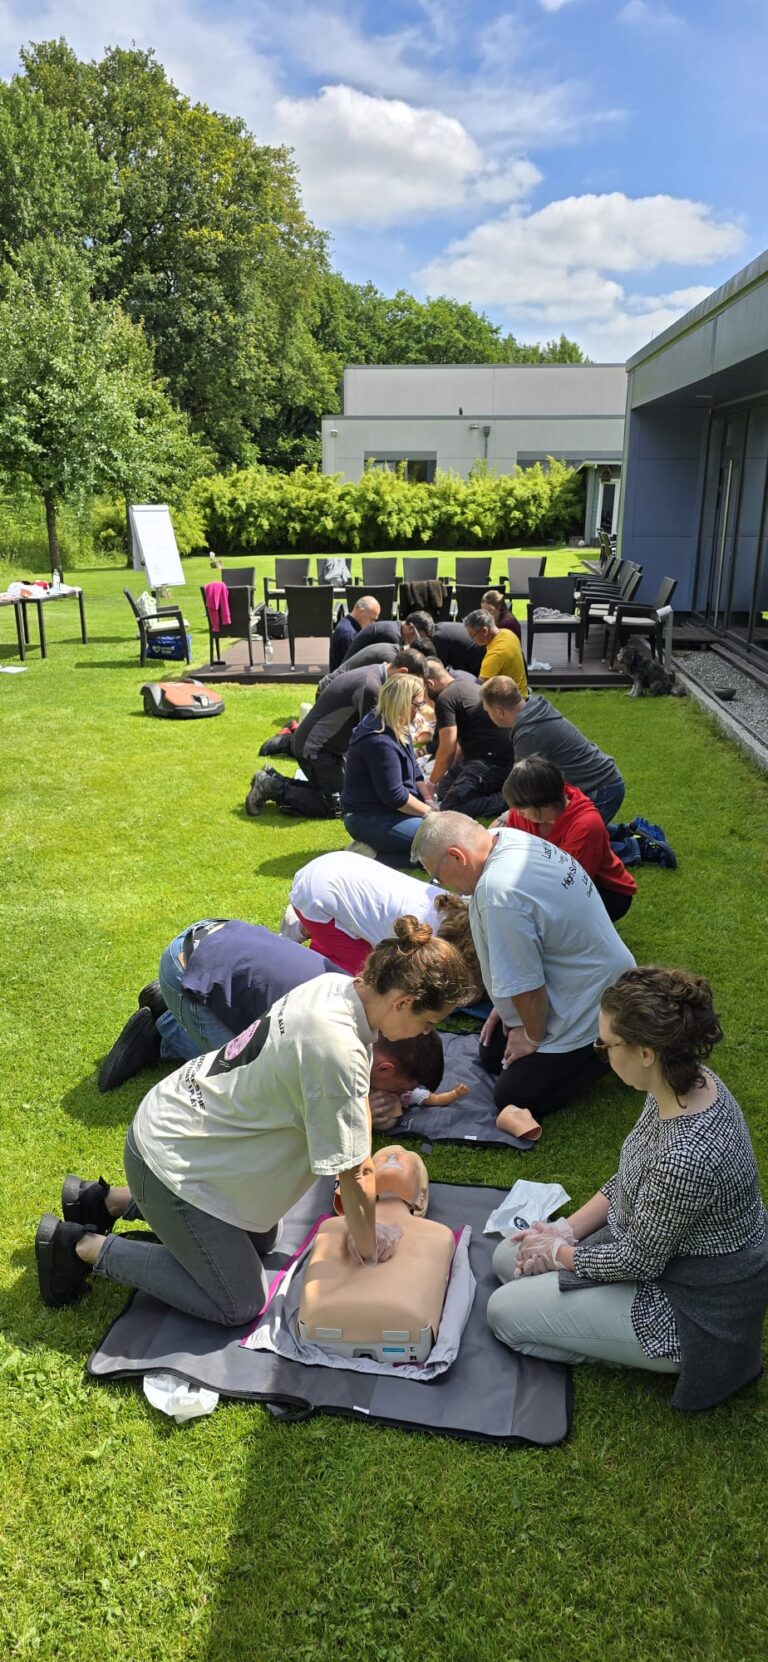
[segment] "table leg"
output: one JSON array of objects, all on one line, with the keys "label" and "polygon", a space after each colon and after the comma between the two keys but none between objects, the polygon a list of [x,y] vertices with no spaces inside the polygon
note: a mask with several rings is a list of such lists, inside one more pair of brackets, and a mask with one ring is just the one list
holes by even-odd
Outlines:
[{"label": "table leg", "polygon": [[84,599],[83,592],[79,591],[78,598],[80,617],[82,642],[87,645],[87,631],[84,604]]},{"label": "table leg", "polygon": [[14,615],[15,619],[20,660],[24,662],[26,658],[26,645],[22,615],[22,604],[19,600],[14,603]]},{"label": "table leg", "polygon": [[42,658],[47,658],[47,643],[45,625],[43,611],[44,602],[38,599],[35,603],[37,608],[41,653]]},{"label": "table leg", "polygon": [[25,642],[27,646],[30,644],[29,626],[27,606],[27,602],[22,600],[20,603],[22,615]]}]

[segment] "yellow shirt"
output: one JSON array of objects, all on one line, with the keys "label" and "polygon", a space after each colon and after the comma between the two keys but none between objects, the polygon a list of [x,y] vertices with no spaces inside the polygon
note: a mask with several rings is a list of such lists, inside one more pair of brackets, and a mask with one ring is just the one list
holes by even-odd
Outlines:
[{"label": "yellow shirt", "polygon": [[528,685],[524,660],[520,643],[515,635],[509,629],[499,629],[487,647],[478,676],[482,682],[493,676],[500,675],[512,677],[524,698],[528,696]]}]

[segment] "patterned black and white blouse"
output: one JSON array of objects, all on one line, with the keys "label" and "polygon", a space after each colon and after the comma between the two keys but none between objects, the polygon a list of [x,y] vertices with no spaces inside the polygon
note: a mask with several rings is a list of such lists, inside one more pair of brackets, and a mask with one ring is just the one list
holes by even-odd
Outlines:
[{"label": "patterned black and white blouse", "polygon": [[636,1336],[648,1356],[681,1360],[676,1325],[671,1303],[655,1281],[673,1256],[718,1256],[735,1252],[762,1238],[764,1219],[756,1162],[744,1116],[730,1092],[711,1070],[705,1070],[717,1086],[715,1101],[708,1108],[669,1119],[661,1118],[655,1098],[649,1093],[638,1121],[622,1145],[618,1171],[602,1188],[610,1201],[607,1223],[615,1239],[609,1244],[574,1248],[574,1269],[579,1276],[605,1282],[636,1281],[638,1286],[631,1313]]}]

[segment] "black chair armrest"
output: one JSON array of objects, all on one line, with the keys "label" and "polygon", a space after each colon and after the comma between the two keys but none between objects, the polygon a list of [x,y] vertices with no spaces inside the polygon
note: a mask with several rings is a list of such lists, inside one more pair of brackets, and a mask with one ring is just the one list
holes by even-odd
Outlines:
[{"label": "black chair armrest", "polygon": [[655,608],[649,603],[645,604],[636,601],[630,602],[623,602],[619,601],[614,609],[617,622],[625,618],[643,616],[656,615]]}]

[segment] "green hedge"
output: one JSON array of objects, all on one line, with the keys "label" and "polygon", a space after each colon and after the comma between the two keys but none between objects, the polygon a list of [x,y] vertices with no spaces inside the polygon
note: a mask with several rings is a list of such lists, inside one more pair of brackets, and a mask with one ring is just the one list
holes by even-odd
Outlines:
[{"label": "green hedge", "polygon": [[205,525],[208,544],[220,555],[248,554],[277,548],[348,552],[437,546],[441,549],[510,546],[563,540],[583,529],[583,474],[551,458],[546,465],[498,476],[481,468],[466,480],[453,473],[438,473],[433,484],[411,484],[399,473],[369,468],[358,482],[344,482],[340,477],[300,468],[288,475],[258,467],[201,480],[193,489],[195,503]]}]

